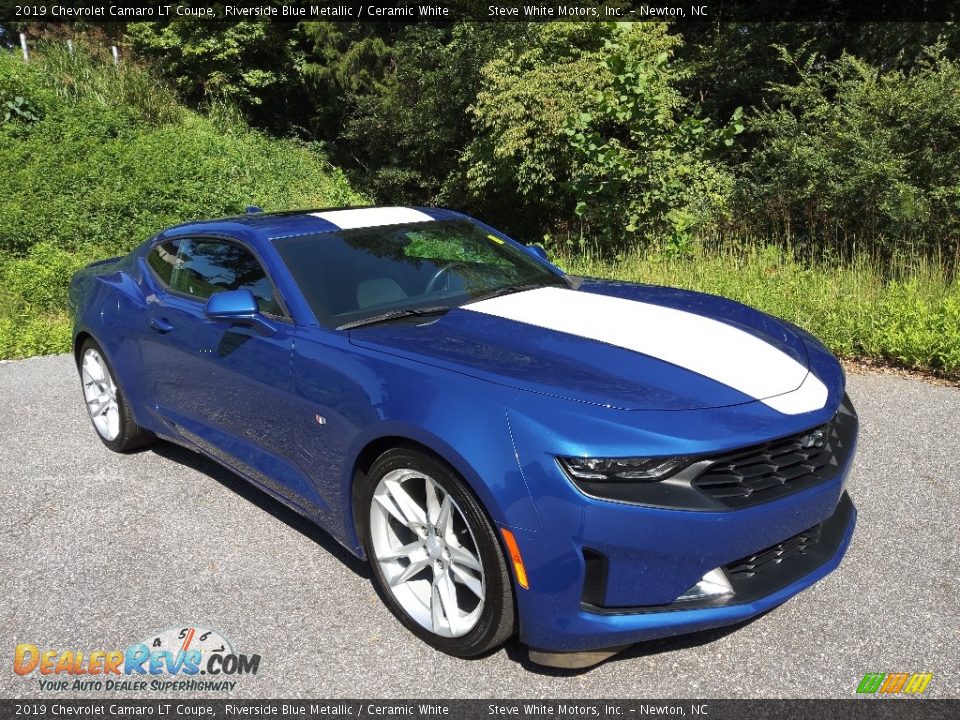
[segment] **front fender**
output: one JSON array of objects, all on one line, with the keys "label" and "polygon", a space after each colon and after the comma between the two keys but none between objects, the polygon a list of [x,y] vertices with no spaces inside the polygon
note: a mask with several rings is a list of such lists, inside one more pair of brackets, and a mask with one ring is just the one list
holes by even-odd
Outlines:
[{"label": "front fender", "polygon": [[[329,528],[343,543],[359,550],[353,507],[353,490],[356,468],[372,446],[383,441],[410,441],[420,444],[450,464],[462,476],[495,524],[534,532],[540,529],[540,520],[516,458],[506,416],[507,402],[516,390],[407,359],[354,346],[343,334],[321,331],[319,336],[308,331],[299,337],[294,362],[294,417],[299,418],[300,454],[320,496],[343,522],[338,521]],[[322,430],[317,430],[314,415],[319,409],[324,416]]]},{"label": "front fender", "polygon": [[[541,522],[515,457],[505,417],[495,432],[488,432],[481,437],[474,430],[471,434],[475,441],[464,440],[463,429],[447,425],[448,432],[441,434],[428,431],[417,425],[402,421],[387,420],[367,428],[356,437],[347,455],[352,458],[360,458],[366,449],[383,441],[400,439],[413,442],[424,447],[448,463],[465,480],[492,520],[496,525],[535,532],[541,528]],[[346,467],[341,482],[349,486],[353,483],[355,463]],[[359,548],[359,537],[352,539]],[[356,527],[356,517],[352,526]]]}]

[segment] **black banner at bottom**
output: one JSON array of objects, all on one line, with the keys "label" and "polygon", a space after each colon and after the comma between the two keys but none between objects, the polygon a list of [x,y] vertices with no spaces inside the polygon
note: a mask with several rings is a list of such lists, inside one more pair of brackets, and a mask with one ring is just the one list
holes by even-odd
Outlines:
[{"label": "black banner at bottom", "polygon": [[922,718],[931,719],[960,717],[960,699],[932,700],[917,698],[893,698],[865,697],[843,700],[573,700],[303,700],[187,700],[169,699],[127,700],[0,700],[0,718],[29,718],[41,720],[48,718],[125,718],[134,717],[232,719],[243,718],[275,718],[285,720],[388,720],[402,718],[417,720],[468,720],[545,718],[549,720],[629,720],[661,717],[712,720],[742,720],[773,718],[778,720],[835,718],[873,720]]}]

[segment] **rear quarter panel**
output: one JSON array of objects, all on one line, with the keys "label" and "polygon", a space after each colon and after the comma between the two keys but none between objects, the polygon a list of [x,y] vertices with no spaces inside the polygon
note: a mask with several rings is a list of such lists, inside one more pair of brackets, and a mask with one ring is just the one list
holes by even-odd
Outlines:
[{"label": "rear quarter panel", "polygon": [[71,280],[68,297],[68,306],[73,322],[74,351],[76,351],[82,336],[89,335],[101,346],[131,407],[135,421],[152,430],[149,414],[144,412],[145,385],[142,381],[142,366],[137,338],[144,328],[146,302],[138,281],[139,270],[137,258],[128,256],[94,263],[76,273]]}]

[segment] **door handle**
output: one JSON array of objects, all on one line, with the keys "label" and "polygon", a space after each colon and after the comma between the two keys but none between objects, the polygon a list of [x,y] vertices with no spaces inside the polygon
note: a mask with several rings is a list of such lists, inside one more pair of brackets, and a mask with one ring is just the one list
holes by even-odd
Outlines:
[{"label": "door handle", "polygon": [[154,330],[160,333],[166,333],[172,331],[174,328],[172,324],[165,318],[155,318],[150,319],[150,327]]}]

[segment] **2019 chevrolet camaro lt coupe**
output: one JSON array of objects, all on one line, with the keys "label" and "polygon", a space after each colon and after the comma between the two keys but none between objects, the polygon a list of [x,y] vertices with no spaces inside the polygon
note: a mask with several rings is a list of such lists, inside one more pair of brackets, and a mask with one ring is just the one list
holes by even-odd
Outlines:
[{"label": "2019 chevrolet camaro lt coupe", "polygon": [[248,212],[242,216],[184,224],[164,230],[125,256],[96,263],[75,274],[70,289],[76,360],[92,425],[108,448],[122,453],[161,437],[207,454],[321,526],[353,553],[370,561],[374,585],[403,625],[437,649],[459,656],[478,656],[517,633],[536,662],[570,667],[594,662],[634,642],[736,623],[770,609],[817,581],[838,565],[854,531],[855,511],[844,489],[859,427],[839,363],[816,339],[797,327],[721,297],[656,286],[569,277],[549,262],[541,248],[517,243],[491,227],[457,212],[431,208],[374,207],[279,213]]}]

